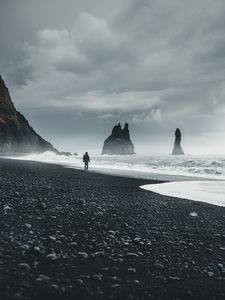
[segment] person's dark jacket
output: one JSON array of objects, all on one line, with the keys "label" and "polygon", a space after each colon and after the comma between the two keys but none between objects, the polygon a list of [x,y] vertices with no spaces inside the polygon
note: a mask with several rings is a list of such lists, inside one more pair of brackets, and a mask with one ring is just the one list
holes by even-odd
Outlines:
[{"label": "person's dark jacket", "polygon": [[84,163],[87,162],[85,163],[90,162],[90,158],[89,155],[85,154],[83,157],[83,161]]}]

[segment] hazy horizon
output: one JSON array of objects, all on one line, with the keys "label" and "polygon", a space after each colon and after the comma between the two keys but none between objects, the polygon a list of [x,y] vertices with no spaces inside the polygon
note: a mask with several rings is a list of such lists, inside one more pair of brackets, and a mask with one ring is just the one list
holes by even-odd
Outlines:
[{"label": "hazy horizon", "polygon": [[212,153],[225,154],[225,54],[224,50],[225,38],[224,26],[225,2],[221,0],[211,1],[207,0],[191,1],[178,0],[166,1],[132,0],[116,1],[100,0],[94,3],[90,0],[64,1],[42,0],[37,2],[33,0],[9,1],[1,0],[0,23],[1,51],[0,56],[0,73],[9,89],[16,108],[24,115],[35,130],[58,149],[63,151],[100,153],[104,140],[109,136],[114,124],[128,122],[130,126],[130,134],[137,154],[168,153],[172,152],[175,128],[180,127],[182,134],[182,146],[185,153]]}]

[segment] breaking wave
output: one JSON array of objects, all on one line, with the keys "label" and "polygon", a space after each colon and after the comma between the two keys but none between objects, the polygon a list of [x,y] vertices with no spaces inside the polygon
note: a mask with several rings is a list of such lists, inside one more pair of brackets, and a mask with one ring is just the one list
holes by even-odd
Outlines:
[{"label": "breaking wave", "polygon": [[[147,156],[141,155],[115,156],[111,156],[91,155],[91,169],[106,172],[107,170],[119,175],[123,172],[129,173],[131,175],[135,173],[137,178],[138,173],[140,178],[144,174],[163,174],[168,175],[200,177],[204,178],[219,179],[225,180],[225,155],[184,155],[180,156],[164,155],[151,155]],[[73,156],[58,155],[52,152],[47,151],[47,152],[40,154],[33,154],[17,157],[10,157],[12,158],[35,161],[58,164],[68,167],[81,169],[83,168],[82,155]]]}]

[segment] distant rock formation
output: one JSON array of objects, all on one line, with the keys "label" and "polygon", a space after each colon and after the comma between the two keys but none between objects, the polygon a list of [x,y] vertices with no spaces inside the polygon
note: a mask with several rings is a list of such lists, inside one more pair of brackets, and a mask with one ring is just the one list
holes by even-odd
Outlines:
[{"label": "distant rock formation", "polygon": [[60,155],[70,157],[68,156],[72,156],[71,152],[66,152],[62,151],[58,153]]},{"label": "distant rock formation", "polygon": [[10,96],[8,89],[0,75],[0,153],[24,153],[37,152],[52,151],[59,154],[58,150],[55,149],[50,143],[46,141],[34,131],[34,130],[29,124],[25,117],[19,112],[15,108]]},{"label": "distant rock formation", "polygon": [[177,128],[175,132],[175,138],[174,147],[172,153],[172,155],[183,155],[184,153],[181,146],[181,133],[179,128]]},{"label": "distant rock formation", "polygon": [[112,131],[112,134],[105,140],[102,151],[102,156],[103,154],[116,155],[126,155],[135,154],[134,150],[134,146],[130,139],[129,129],[129,125],[126,123],[123,129],[121,127],[120,123],[114,127]]}]

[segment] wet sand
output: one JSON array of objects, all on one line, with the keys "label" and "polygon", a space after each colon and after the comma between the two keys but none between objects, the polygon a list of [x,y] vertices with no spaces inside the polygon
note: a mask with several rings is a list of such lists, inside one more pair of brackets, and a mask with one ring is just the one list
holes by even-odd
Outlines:
[{"label": "wet sand", "polygon": [[139,185],[157,183],[154,181],[104,175],[64,168],[60,166],[33,162],[0,159],[0,300],[13,299],[133,299],[225,299],[225,208],[202,203],[162,196],[140,189]]}]

